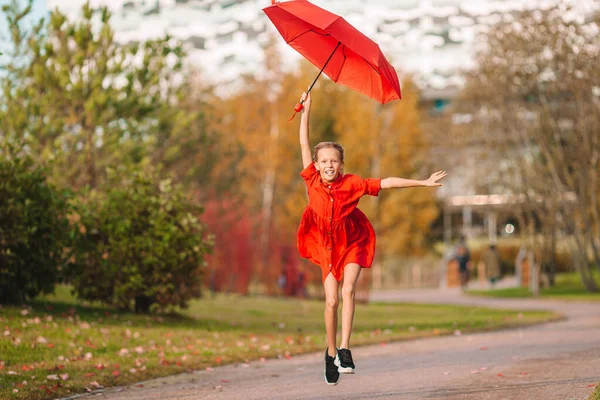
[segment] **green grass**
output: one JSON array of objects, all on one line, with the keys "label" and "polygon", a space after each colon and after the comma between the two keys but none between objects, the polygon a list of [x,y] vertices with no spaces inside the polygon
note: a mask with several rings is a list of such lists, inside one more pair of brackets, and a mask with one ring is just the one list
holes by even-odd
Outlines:
[{"label": "green grass", "polygon": [[595,388],[594,392],[590,394],[590,395],[587,400],[600,400],[600,382]]},{"label": "green grass", "polygon": [[[60,286],[55,295],[38,300],[26,308],[7,306],[0,308],[0,321],[3,333],[0,337],[0,399],[50,399],[110,386],[123,385],[172,374],[232,363],[241,363],[260,359],[267,362],[271,358],[290,358],[296,354],[324,350],[323,301],[223,295],[192,302],[191,307],[176,315],[148,316],[123,313],[96,305],[84,305],[71,298],[68,287]],[[489,309],[443,305],[383,304],[357,305],[352,344],[357,345],[450,334],[458,330],[463,333],[524,325],[556,319],[557,315],[549,312]]]},{"label": "green grass", "polygon": [[[595,301],[600,301],[600,292],[591,293],[585,289],[578,274],[571,273],[557,275],[556,279],[556,283],[554,287],[540,289],[540,298],[566,300]],[[507,289],[487,290],[470,290],[466,293],[473,295],[500,298],[522,298],[533,297],[527,288],[505,288]],[[597,283],[600,280],[596,279]],[[597,274],[594,275],[598,278]]]}]

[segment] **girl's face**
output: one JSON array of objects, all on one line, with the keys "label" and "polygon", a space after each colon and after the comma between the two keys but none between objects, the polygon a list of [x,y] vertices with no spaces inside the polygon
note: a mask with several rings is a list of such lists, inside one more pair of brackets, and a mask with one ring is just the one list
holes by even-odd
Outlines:
[{"label": "girl's face", "polygon": [[318,170],[323,181],[327,183],[332,183],[342,174],[343,163],[341,160],[341,156],[338,150],[334,148],[323,148],[318,151],[317,160],[315,163],[316,169]]}]

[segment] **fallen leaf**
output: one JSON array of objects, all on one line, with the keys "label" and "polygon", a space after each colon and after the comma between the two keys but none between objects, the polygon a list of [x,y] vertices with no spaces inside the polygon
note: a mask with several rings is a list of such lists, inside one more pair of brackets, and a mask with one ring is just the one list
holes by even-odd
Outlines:
[{"label": "fallen leaf", "polygon": [[499,377],[503,377],[505,376],[501,373],[498,373],[497,376]]},{"label": "fallen leaf", "polygon": [[480,347],[480,350],[488,350],[488,348],[486,347]]}]

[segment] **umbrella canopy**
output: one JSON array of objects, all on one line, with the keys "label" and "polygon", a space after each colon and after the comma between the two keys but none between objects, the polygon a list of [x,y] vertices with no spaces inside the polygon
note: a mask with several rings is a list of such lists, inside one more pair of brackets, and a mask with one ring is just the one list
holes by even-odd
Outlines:
[{"label": "umbrella canopy", "polygon": [[287,43],[334,81],[355,90],[384,104],[390,101],[401,98],[401,89],[396,71],[386,59],[378,45],[356,29],[341,17],[323,9],[305,0],[291,0],[272,4],[263,10]]}]

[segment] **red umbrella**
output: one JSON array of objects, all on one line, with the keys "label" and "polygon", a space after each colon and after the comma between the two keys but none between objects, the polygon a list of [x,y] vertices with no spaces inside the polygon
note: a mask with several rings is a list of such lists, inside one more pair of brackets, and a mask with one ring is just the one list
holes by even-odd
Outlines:
[{"label": "red umbrella", "polygon": [[[305,0],[294,0],[279,2],[272,1],[272,5],[263,9],[287,43],[321,70],[308,90],[309,93],[322,71],[334,81],[351,88],[372,98],[383,104],[401,97],[400,84],[395,70],[386,59],[378,45],[356,29],[341,17],[323,9]],[[295,106],[295,112],[301,111],[303,107],[300,103]]]}]

